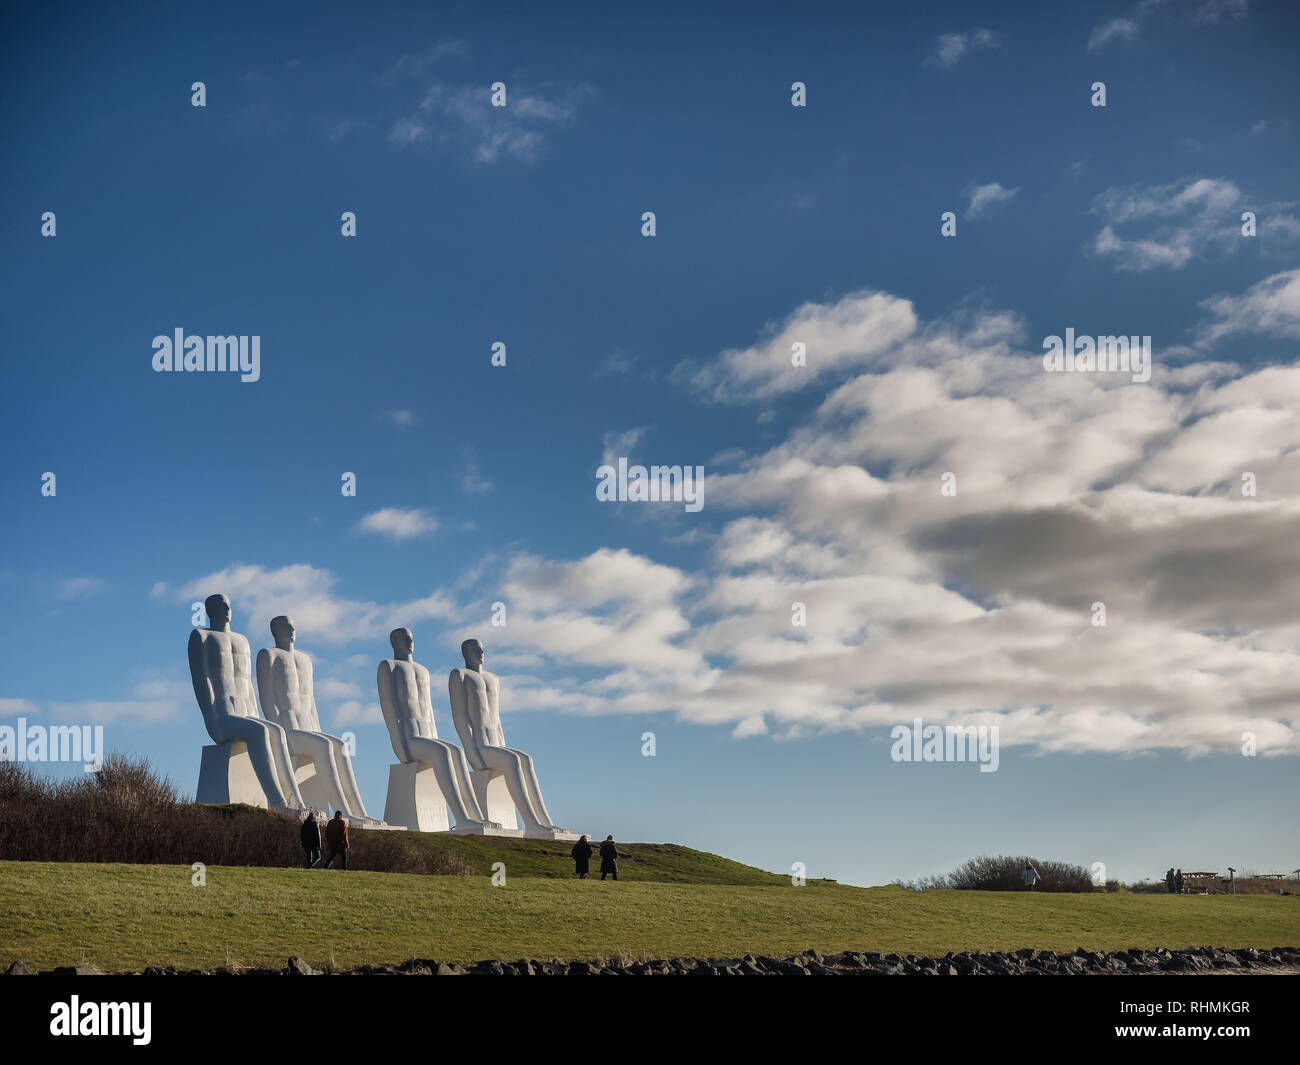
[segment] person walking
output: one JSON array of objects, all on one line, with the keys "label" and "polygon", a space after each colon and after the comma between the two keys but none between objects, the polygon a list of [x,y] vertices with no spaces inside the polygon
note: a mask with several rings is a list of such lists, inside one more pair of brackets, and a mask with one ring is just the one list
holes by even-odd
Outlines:
[{"label": "person walking", "polygon": [[1172,894],[1175,893],[1175,871],[1173,867],[1169,867],[1165,876],[1165,881],[1168,893]]},{"label": "person walking", "polygon": [[1174,876],[1175,892],[1181,895],[1184,890],[1184,876],[1181,869],[1177,869]]},{"label": "person walking", "polygon": [[1027,858],[1025,864],[1022,874],[1023,881],[1027,890],[1033,891],[1036,883],[1039,878],[1039,874]]},{"label": "person walking", "polygon": [[340,868],[345,871],[347,867],[347,852],[349,848],[348,826],[344,819],[341,811],[336,811],[334,818],[326,824],[325,839],[326,845],[329,849],[329,855],[324,867],[328,869],[332,867],[336,857],[340,858]]},{"label": "person walking", "polygon": [[587,837],[584,833],[572,849],[571,854],[575,864],[575,874],[581,879],[585,879],[589,870],[589,862],[593,852]]},{"label": "person walking", "polygon": [[300,835],[301,842],[306,854],[306,867],[310,869],[315,867],[321,861],[321,836],[319,824],[315,817],[315,812],[311,811],[301,826]]},{"label": "person walking", "polygon": [[605,880],[607,874],[612,875],[614,881],[618,880],[617,860],[619,855],[612,833],[600,846],[599,851],[601,859],[601,881]]}]

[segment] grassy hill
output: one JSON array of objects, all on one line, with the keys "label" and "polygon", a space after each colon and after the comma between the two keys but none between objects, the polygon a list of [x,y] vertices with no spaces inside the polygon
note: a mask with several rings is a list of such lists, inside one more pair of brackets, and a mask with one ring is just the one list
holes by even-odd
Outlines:
[{"label": "grassy hill", "polygon": [[[773,886],[790,883],[790,879],[713,854],[671,844],[620,844],[619,881],[646,881],[673,883]],[[573,844],[521,838],[460,836],[414,832],[392,833],[406,838],[417,846],[458,855],[467,862],[473,875],[490,876],[494,862],[505,862],[508,876],[566,879],[573,877],[573,862],[569,854]],[[598,879],[599,855],[591,862]]]},{"label": "grassy hill", "polygon": [[[206,887],[192,887],[189,866],[0,862],[0,964],[19,959],[39,967],[85,962],[113,972],[169,964],[184,968],[275,965],[296,954],[318,967],[398,962],[414,957],[460,962],[491,958],[562,958],[787,955],[812,947],[828,954],[847,949],[937,955],[953,950],[1176,948],[1193,946],[1262,947],[1300,944],[1300,897],[1043,894],[949,891],[911,892],[895,886],[865,889],[818,882],[794,888],[787,879],[681,847],[638,845],[626,878],[616,883],[554,875],[564,845],[532,841],[441,838],[437,844],[460,846],[485,875],[465,877],[209,865]],[[496,888],[485,873],[495,859],[507,862],[507,884]]]}]

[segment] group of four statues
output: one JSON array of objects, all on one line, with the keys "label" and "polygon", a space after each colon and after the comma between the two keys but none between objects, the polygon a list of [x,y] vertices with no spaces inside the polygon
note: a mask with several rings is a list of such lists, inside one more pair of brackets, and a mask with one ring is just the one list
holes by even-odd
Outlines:
[{"label": "group of four statues", "polygon": [[414,640],[410,629],[398,628],[389,634],[394,656],[379,663],[377,681],[380,705],[398,763],[391,767],[384,823],[368,817],[352,769],[348,745],[342,738],[322,733],[315,702],[312,660],[296,647],[293,619],[279,615],[269,623],[275,646],[258,651],[255,682],[265,718],[259,715],[253,689],[252,655],[247,638],[231,629],[230,599],[218,593],[204,601],[210,627],[191,631],[188,652],[193,688],[214,746],[204,747],[197,798],[201,802],[248,802],[286,811],[318,807],[341,811],[357,825],[407,827],[428,831],[448,830],[448,807],[457,833],[517,834],[516,809],[526,836],[556,839],[577,838],[553,823],[546,808],[531,757],[506,745],[500,719],[500,680],[483,668],[484,648],[476,638],[461,643],[464,666],[449,672],[448,687],[453,722],[465,750],[437,737],[428,669],[413,660]]}]

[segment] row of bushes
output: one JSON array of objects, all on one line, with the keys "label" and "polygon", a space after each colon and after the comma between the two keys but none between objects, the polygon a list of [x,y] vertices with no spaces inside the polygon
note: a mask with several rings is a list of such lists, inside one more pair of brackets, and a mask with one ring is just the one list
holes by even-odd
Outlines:
[{"label": "row of bushes", "polygon": [[[934,889],[1007,891],[1025,891],[1023,871],[1026,858],[999,855],[981,857],[969,860],[949,875],[928,877],[917,881],[901,882],[901,886],[920,891]],[[1084,866],[1069,863],[1028,858],[1039,875],[1033,890],[1041,892],[1091,892],[1098,890]],[[1118,883],[1112,882],[1106,885],[1107,890],[1118,890]]]},{"label": "row of bushes", "polygon": [[[304,864],[297,817],[246,806],[207,806],[185,800],[169,779],[159,776],[146,760],[110,755],[96,773],[60,780],[39,776],[22,763],[0,762],[0,860],[91,862],[120,862],[138,864],[192,864],[291,867]],[[470,875],[470,864],[461,856],[418,841],[402,832],[350,830],[349,867],[378,871],[440,875]]]}]

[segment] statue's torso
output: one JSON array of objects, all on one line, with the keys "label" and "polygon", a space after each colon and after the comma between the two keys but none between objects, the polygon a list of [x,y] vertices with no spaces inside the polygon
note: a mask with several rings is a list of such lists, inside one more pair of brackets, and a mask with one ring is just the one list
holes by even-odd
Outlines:
[{"label": "statue's torso", "polygon": [[251,650],[245,637],[239,633],[208,630],[195,630],[199,632],[203,665],[212,688],[215,713],[254,718],[258,716],[252,689]]},{"label": "statue's torso", "polygon": [[504,746],[500,723],[499,702],[499,679],[488,671],[463,668],[456,671],[460,676],[465,692],[465,709],[471,723],[477,734],[481,735],[488,745]]},{"label": "statue's torso", "polygon": [[263,707],[270,717],[285,728],[313,732],[319,732],[319,723],[313,711],[313,669],[310,657],[298,650],[285,650],[277,647],[269,649],[272,688],[274,707]]},{"label": "statue's torso", "polygon": [[396,704],[394,708],[400,721],[405,721],[410,735],[421,738],[438,739],[432,709],[430,675],[425,667],[412,661],[391,660],[393,671],[393,694]]}]

